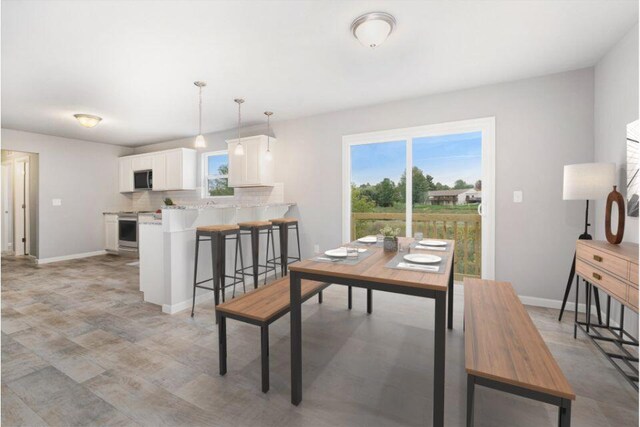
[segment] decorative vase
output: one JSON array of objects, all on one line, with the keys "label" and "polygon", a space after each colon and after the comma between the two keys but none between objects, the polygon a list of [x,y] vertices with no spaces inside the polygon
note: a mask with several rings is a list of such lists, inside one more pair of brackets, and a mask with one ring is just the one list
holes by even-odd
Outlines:
[{"label": "decorative vase", "polygon": [[383,246],[384,251],[387,252],[397,252],[398,250],[398,241],[397,237],[384,237]]},{"label": "decorative vase", "polygon": [[[624,233],[625,223],[625,213],[624,199],[621,193],[617,192],[617,186],[614,186],[612,191],[608,196],[605,211],[605,234],[609,243],[614,244],[618,244],[622,242]],[[614,203],[617,205],[618,217],[617,229],[615,235],[611,230],[611,222],[612,208]]]}]

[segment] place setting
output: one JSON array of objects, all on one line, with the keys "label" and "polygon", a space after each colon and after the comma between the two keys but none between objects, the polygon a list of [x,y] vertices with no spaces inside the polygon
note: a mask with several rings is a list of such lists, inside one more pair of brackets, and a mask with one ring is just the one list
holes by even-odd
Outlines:
[{"label": "place setting", "polygon": [[385,267],[399,269],[417,271],[436,273],[443,273],[447,258],[446,256],[442,256],[423,253],[400,253],[385,265]]},{"label": "place setting", "polygon": [[411,244],[412,248],[420,250],[438,251],[447,252],[447,242],[442,240],[427,239],[423,239],[415,242]]},{"label": "place setting", "polygon": [[334,263],[354,265],[371,255],[372,251],[365,248],[359,247],[354,244],[350,244],[337,248],[328,250],[321,254],[311,259],[317,262]]},{"label": "place setting", "polygon": [[377,246],[381,247],[383,244],[383,236],[381,235],[378,236],[374,235],[368,235],[357,239],[354,243],[354,244],[364,246]]}]

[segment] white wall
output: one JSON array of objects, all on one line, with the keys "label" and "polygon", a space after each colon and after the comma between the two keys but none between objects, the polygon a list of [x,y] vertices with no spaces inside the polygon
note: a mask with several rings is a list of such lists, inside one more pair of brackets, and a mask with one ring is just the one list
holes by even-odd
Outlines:
[{"label": "white wall", "polygon": [[[595,162],[613,162],[617,164],[618,170],[618,188],[626,197],[626,124],[639,119],[638,101],[639,83],[638,51],[639,47],[638,32],[638,24],[610,50],[595,66],[594,82],[595,92],[594,122],[595,138]],[[596,202],[596,218],[594,222],[596,231],[595,238],[605,240],[604,227],[604,213],[605,201]],[[625,222],[625,230],[624,241],[635,242],[639,241],[638,219],[627,216]]]},{"label": "white wall", "polygon": [[[512,281],[520,295],[561,300],[575,244],[583,223],[583,203],[562,201],[562,183],[563,165],[593,161],[593,69],[586,69],[531,79],[430,96],[281,122],[275,121],[272,126],[279,143],[273,148],[275,160],[279,163],[276,180],[284,183],[285,199],[297,202],[294,214],[301,218],[301,239],[304,255],[309,256],[315,243],[326,249],[341,243],[341,150],[342,136],[351,134],[491,116],[496,116],[496,279]],[[209,150],[225,149],[224,139],[236,138],[234,130],[206,135]],[[135,152],[145,152],[194,144],[192,138],[139,147]],[[524,190],[524,204],[512,204],[513,190]],[[266,132],[264,125],[243,130],[243,137]]]},{"label": "white wall", "polygon": [[[595,96],[594,117],[595,143],[595,162],[616,162],[618,169],[618,190],[626,195],[626,125],[639,118],[638,101],[639,85],[638,24],[614,46],[595,66],[594,83]],[[596,205],[596,216],[594,221],[596,232],[594,238],[605,240],[604,227],[604,216],[605,201],[598,201]],[[624,241],[639,242],[638,218],[626,216]],[[638,336],[638,315],[626,309],[625,314],[625,324],[632,335]],[[611,313],[617,320],[620,314],[616,303]]]},{"label": "white wall", "polygon": [[[64,138],[7,129],[1,129],[2,149],[21,151],[39,154],[38,159],[39,182],[38,247],[40,259],[104,250],[104,230],[102,212],[128,207],[130,203],[128,199],[118,193],[118,157],[132,153],[132,149],[118,146]],[[52,198],[62,198],[62,206],[52,206]]]}]

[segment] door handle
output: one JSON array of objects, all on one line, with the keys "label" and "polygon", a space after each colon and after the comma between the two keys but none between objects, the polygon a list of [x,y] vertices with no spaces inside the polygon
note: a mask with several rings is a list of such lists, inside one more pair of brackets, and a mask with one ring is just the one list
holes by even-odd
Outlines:
[{"label": "door handle", "polygon": [[597,273],[593,272],[595,273],[592,273],[593,278],[595,278],[597,280],[601,280],[602,278],[602,276]]},{"label": "door handle", "polygon": [[478,208],[477,209],[478,215],[482,216],[483,215],[482,208],[483,204],[482,202],[478,204]]}]

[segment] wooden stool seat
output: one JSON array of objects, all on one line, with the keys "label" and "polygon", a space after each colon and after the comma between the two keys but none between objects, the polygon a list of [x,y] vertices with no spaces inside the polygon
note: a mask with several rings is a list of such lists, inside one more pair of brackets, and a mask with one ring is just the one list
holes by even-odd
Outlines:
[{"label": "wooden stool seat", "polygon": [[201,226],[197,227],[196,230],[202,232],[218,232],[238,230],[239,226],[236,224],[218,224],[220,225],[215,225]]},{"label": "wooden stool seat", "polygon": [[272,225],[270,221],[250,221],[248,222],[241,222],[237,224],[240,228],[245,229],[256,228],[269,227]]},{"label": "wooden stool seat", "polygon": [[299,219],[295,218],[278,218],[276,219],[270,219],[269,221],[275,225],[278,224],[288,224],[297,223]]}]

